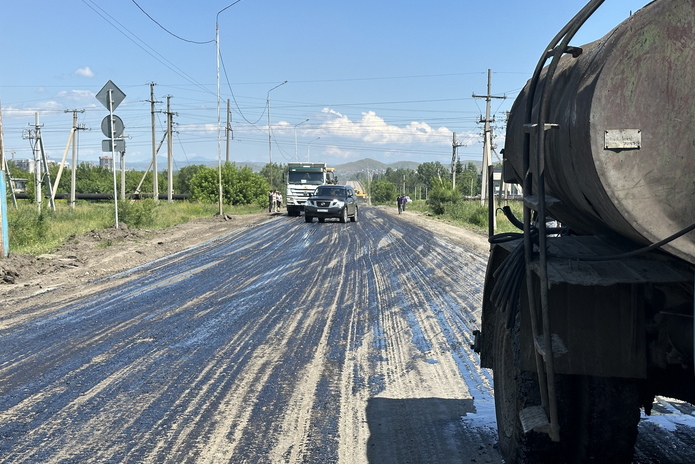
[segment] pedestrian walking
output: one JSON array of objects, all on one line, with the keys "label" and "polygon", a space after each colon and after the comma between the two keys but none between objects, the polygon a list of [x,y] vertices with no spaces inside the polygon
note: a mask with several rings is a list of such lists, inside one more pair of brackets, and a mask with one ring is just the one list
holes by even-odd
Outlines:
[{"label": "pedestrian walking", "polygon": [[399,195],[397,198],[398,212],[400,215],[402,211],[403,211],[405,198],[403,195]]}]

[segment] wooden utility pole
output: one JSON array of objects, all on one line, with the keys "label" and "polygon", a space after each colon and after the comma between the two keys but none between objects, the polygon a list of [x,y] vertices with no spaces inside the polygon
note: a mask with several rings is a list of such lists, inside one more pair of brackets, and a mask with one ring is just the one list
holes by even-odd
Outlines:
[{"label": "wooden utility pole", "polygon": [[484,120],[480,120],[484,123],[484,137],[483,154],[481,204],[486,204],[488,187],[487,187],[489,172],[491,165],[491,130],[490,123],[493,122],[490,112],[491,112],[490,104],[492,99],[506,99],[506,96],[495,96],[491,95],[491,70],[488,69],[487,95],[479,95],[473,94],[474,98],[486,98],[486,115]]}]

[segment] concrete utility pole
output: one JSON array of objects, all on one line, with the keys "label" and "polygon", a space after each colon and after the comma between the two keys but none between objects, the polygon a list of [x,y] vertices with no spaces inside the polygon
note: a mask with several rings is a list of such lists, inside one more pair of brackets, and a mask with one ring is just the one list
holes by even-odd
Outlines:
[{"label": "concrete utility pole", "polygon": [[272,153],[272,134],[271,127],[270,104],[270,92],[275,89],[289,82],[286,80],[267,91],[267,106],[268,128],[268,134],[269,156],[269,175],[270,177],[269,182],[272,189],[273,185],[273,176]]},{"label": "concrete utility pole", "polygon": [[160,101],[156,101],[154,97],[154,86],[157,84],[153,82],[150,85],[150,100],[148,100],[151,104],[151,127],[152,135],[151,133],[152,149],[152,162],[151,162],[153,178],[153,198],[155,202],[159,202],[158,176],[157,157],[156,138],[155,115],[155,103],[161,103]]},{"label": "concrete utility pole", "polygon": [[84,113],[85,109],[78,110],[75,109],[71,110],[65,110],[65,113],[73,113],[72,142],[71,180],[71,184],[69,205],[71,209],[75,209],[76,203],[76,178],[77,156],[77,131],[86,129],[85,125],[78,125],[77,120],[77,113]]},{"label": "concrete utility pole", "polygon": [[458,158],[457,153],[457,148],[465,145],[457,143],[456,132],[453,132],[452,151],[452,162],[451,166],[452,174],[452,187],[454,191],[456,188],[456,170]]},{"label": "concrete utility pole", "polygon": [[226,163],[230,163],[230,133],[233,139],[233,132],[231,124],[231,116],[230,99],[227,99],[227,111],[226,134]]},{"label": "concrete utility pole", "polygon": [[482,178],[481,203],[482,205],[486,205],[487,195],[487,185],[491,160],[490,151],[491,153],[491,132],[490,123],[493,122],[490,113],[491,110],[490,105],[492,99],[506,99],[506,96],[495,96],[491,95],[491,70],[488,68],[488,73],[487,95],[481,95],[472,94],[474,98],[486,98],[486,115],[484,120],[480,120],[484,123],[484,138],[483,155]]},{"label": "concrete utility pole", "polygon": [[170,101],[171,97],[170,95],[166,97],[167,99],[167,127],[168,137],[167,141],[168,145],[168,172],[167,195],[167,201],[171,204],[173,201],[173,144],[172,140],[173,130],[173,119],[174,113],[171,112],[170,107]]},{"label": "concrete utility pole", "polygon": [[51,209],[55,212],[55,203],[54,203],[47,162],[44,149],[41,132],[41,125],[39,122],[39,114],[35,112],[35,118],[34,129],[26,129],[22,138],[29,139],[34,155],[35,194],[35,199],[39,213],[41,211],[43,194],[42,193],[42,183],[45,176],[47,180],[47,187],[49,191],[49,198]]}]

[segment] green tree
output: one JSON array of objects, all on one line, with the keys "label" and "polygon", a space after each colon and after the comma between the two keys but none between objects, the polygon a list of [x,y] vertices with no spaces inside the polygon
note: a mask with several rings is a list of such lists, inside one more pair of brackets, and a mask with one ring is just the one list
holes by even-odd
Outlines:
[{"label": "green tree", "polygon": [[418,165],[417,172],[420,178],[420,180],[428,189],[432,189],[436,183],[444,179],[450,178],[450,171],[442,163],[438,162],[428,162]]},{"label": "green tree", "polygon": [[473,162],[469,162],[463,171],[457,175],[457,189],[465,196],[474,196],[480,193],[481,183],[480,176],[477,168]]},{"label": "green tree", "polygon": [[396,188],[392,182],[385,180],[375,180],[371,182],[371,190],[370,194],[373,203],[378,204],[388,204],[394,202],[398,194]]},{"label": "green tree", "polygon": [[190,165],[182,168],[177,172],[174,183],[175,189],[178,193],[185,194],[191,194],[190,183],[195,174],[206,167],[203,165]]},{"label": "green tree", "polygon": [[260,175],[265,178],[269,185],[271,189],[276,190],[283,191],[284,179],[284,175],[288,166],[280,164],[274,163],[268,163],[260,170]]},{"label": "green tree", "polygon": [[420,178],[415,170],[401,168],[394,170],[388,167],[384,175],[384,179],[392,183],[395,187],[397,191],[401,193],[410,194],[414,192],[416,187],[420,184]]},{"label": "green tree", "polygon": [[113,173],[109,169],[99,166],[95,166],[85,163],[80,163],[76,169],[76,193],[113,193]]},{"label": "green tree", "polygon": [[[266,204],[269,187],[266,180],[262,175],[254,173],[250,168],[246,167],[240,169],[234,164],[226,162],[222,169],[222,177],[223,203],[234,205],[255,204]],[[213,203],[218,201],[219,193],[218,170],[214,168],[201,167],[193,176],[189,183],[190,189],[194,199],[205,202]]]}]

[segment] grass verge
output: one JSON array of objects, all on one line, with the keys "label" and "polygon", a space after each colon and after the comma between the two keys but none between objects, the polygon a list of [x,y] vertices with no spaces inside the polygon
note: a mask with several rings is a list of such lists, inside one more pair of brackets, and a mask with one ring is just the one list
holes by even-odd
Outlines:
[{"label": "grass verge", "polygon": [[[17,209],[8,207],[9,248],[11,253],[16,253],[37,255],[50,252],[63,244],[68,237],[82,234],[91,230],[112,228],[115,224],[115,211],[112,203],[78,202],[73,210],[66,202],[56,201],[56,211],[46,210],[39,212],[36,205],[27,203],[20,204]],[[214,216],[218,211],[218,205],[184,201],[171,203],[146,200],[139,202],[119,202],[119,223],[124,223],[130,228],[139,228],[160,229],[191,221],[197,218]],[[246,214],[262,212],[257,205],[238,207],[225,206],[225,212],[229,214]]]}]

